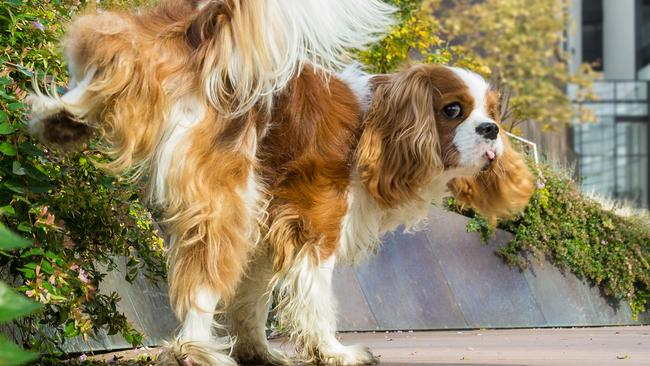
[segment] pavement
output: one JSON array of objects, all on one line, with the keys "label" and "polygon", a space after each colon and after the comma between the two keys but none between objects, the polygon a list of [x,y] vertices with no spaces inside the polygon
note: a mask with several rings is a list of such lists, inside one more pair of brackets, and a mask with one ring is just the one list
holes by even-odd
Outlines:
[{"label": "pavement", "polygon": [[[625,327],[528,329],[457,331],[405,331],[391,332],[345,333],[339,334],[342,343],[347,345],[360,343],[369,346],[380,360],[380,366],[422,366],[426,365],[445,366],[467,365],[471,366],[486,365],[496,366],[515,365],[540,366],[650,366],[650,326],[631,326]],[[283,338],[270,341],[274,346],[290,352],[290,346]],[[128,358],[131,351],[121,354]]]},{"label": "pavement", "polygon": [[571,366],[650,365],[650,326],[633,327],[550,329],[483,330],[473,331],[394,332],[388,333],[358,333],[342,334],[340,338],[343,344],[361,343],[368,345],[379,358],[381,365],[419,365],[509,365],[548,366]]}]

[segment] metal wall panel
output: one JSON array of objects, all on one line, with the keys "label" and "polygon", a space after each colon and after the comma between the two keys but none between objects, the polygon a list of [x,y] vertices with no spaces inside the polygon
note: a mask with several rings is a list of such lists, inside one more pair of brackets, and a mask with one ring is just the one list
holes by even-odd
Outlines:
[{"label": "metal wall panel", "polygon": [[[629,305],[623,302],[615,306],[601,295],[599,290],[578,279],[572,273],[563,273],[545,260],[535,262],[527,272],[510,268],[494,254],[495,249],[511,240],[512,235],[498,230],[496,236],[488,245],[480,243],[477,233],[466,233],[467,218],[434,208],[430,213],[426,229],[414,234],[400,232],[386,236],[382,247],[378,254],[356,268],[342,267],[335,271],[333,283],[339,306],[339,330],[391,330],[508,327],[638,324],[631,316]],[[106,292],[116,291],[122,298],[120,310],[124,312],[135,327],[146,334],[144,341],[146,345],[158,345],[173,334],[178,324],[170,308],[164,283],[158,288],[141,277],[132,284],[126,283],[121,272],[110,272],[102,284],[101,291]],[[68,342],[64,347],[71,351],[116,349],[130,347],[121,337],[101,335],[86,342],[79,340]],[[641,322],[650,322],[650,314],[641,314]]]},{"label": "metal wall panel", "polygon": [[379,255],[357,268],[356,272],[367,300],[381,329],[429,329],[431,324],[436,324],[438,328],[461,328],[467,326],[428,241],[424,232],[412,235],[407,234],[387,235]]}]

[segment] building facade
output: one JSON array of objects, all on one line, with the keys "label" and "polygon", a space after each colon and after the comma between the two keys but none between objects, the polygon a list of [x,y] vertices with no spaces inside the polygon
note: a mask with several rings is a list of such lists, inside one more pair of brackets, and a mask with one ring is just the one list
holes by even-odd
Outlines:
[{"label": "building facade", "polygon": [[575,123],[570,134],[570,142],[577,155],[576,169],[585,191],[597,193],[605,197],[624,201],[636,207],[650,208],[650,164],[648,145],[650,138],[649,90],[650,78],[650,0],[574,0],[572,4],[572,17],[576,28],[569,37],[568,47],[573,56],[572,67],[576,68],[583,62],[589,63],[597,70],[602,72],[603,80],[596,82],[593,88],[598,100],[582,104],[594,111],[597,118],[594,123]]}]

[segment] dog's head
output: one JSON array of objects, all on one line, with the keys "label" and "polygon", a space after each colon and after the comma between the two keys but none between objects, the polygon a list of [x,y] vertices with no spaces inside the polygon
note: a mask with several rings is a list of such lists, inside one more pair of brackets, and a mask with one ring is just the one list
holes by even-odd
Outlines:
[{"label": "dog's head", "polygon": [[[449,178],[452,193],[465,203],[488,215],[505,216],[510,212],[523,208],[532,193],[532,178],[520,154],[510,147],[506,136],[499,124],[498,95],[481,76],[463,69],[433,65],[415,65],[395,74],[376,77],[373,81],[373,95],[364,124],[359,147],[358,164],[361,178],[375,198],[384,206],[394,206],[408,200],[433,198],[423,196],[428,186],[441,177]],[[489,199],[490,204],[476,204],[479,198]],[[464,189],[456,187],[461,179],[465,179]]]}]

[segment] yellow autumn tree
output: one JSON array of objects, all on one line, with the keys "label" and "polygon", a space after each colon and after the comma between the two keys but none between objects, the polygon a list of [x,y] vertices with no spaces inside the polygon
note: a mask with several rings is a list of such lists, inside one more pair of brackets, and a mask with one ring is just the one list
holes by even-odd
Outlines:
[{"label": "yellow autumn tree", "polygon": [[445,40],[441,22],[432,15],[431,7],[438,4],[427,3],[420,0],[389,0],[398,10],[396,15],[397,24],[384,39],[359,55],[360,61],[366,65],[371,72],[378,73],[384,73],[394,71],[405,64],[415,60],[419,62],[442,64],[456,63],[460,66],[471,69],[483,74],[489,74],[489,69],[475,59],[470,52],[465,52],[461,55],[454,56],[447,46],[448,42]]},{"label": "yellow autumn tree", "polygon": [[564,48],[566,37],[571,28],[568,0],[458,0],[442,5],[440,0],[425,0],[425,6],[440,22],[440,37],[449,41],[451,52],[462,60],[463,56],[470,54],[480,63],[488,67],[491,72],[489,76],[492,82],[502,93],[505,104],[503,125],[512,130],[525,121],[530,120],[540,124],[544,130],[555,130],[572,121],[577,111],[583,120],[590,118],[589,111],[576,109],[566,92],[567,85],[573,85],[577,90],[577,99],[590,98],[590,86],[595,74],[587,64],[580,65],[577,72],[571,73],[568,66],[569,54]]}]

